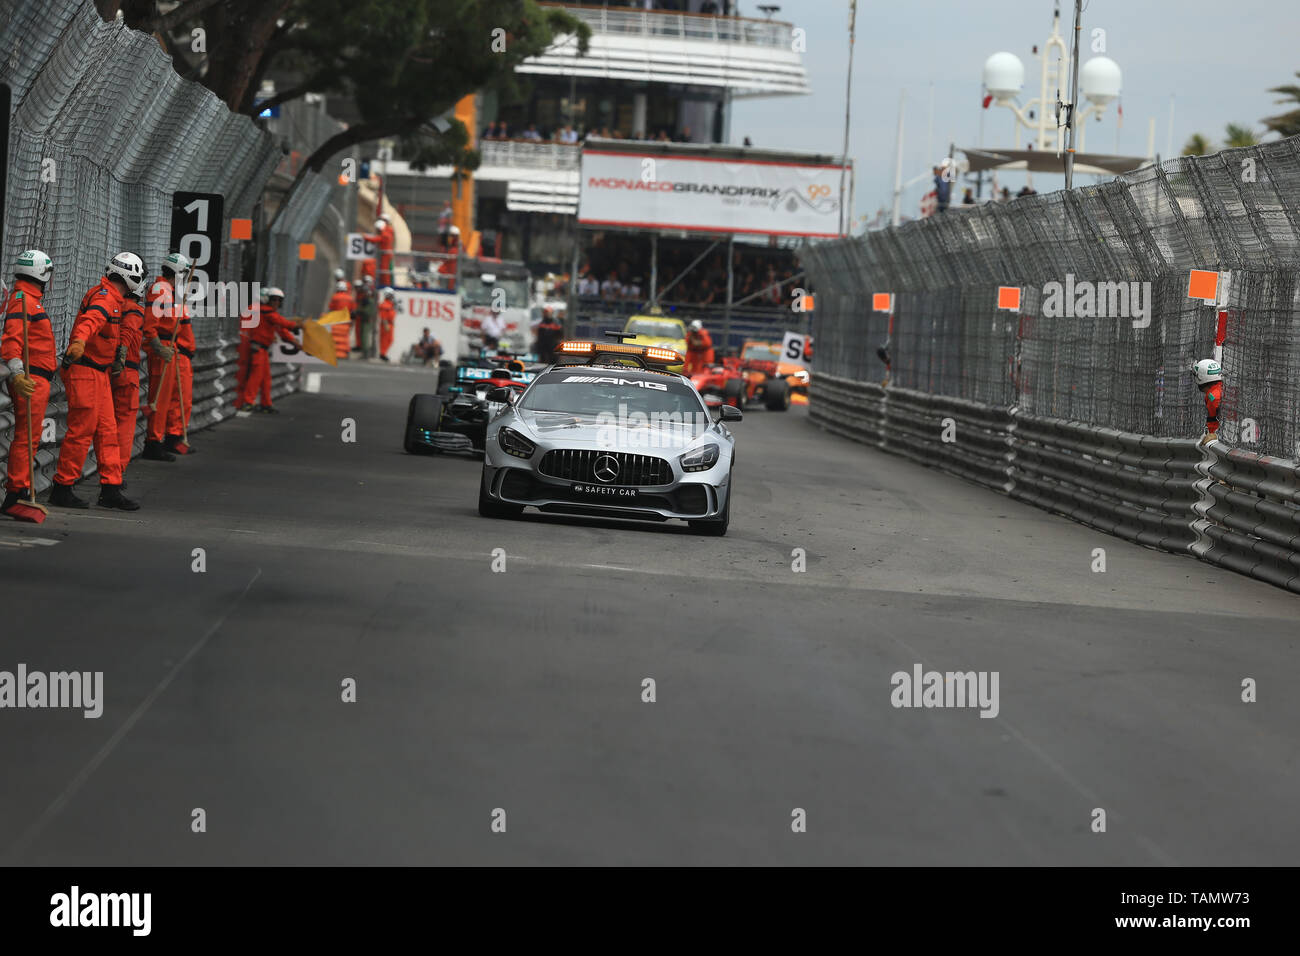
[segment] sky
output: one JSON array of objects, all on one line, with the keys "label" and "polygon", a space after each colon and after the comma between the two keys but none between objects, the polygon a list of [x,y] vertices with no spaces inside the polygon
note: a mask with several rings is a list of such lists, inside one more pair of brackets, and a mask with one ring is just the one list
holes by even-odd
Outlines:
[{"label": "sky", "polygon": [[[981,113],[985,147],[1012,147],[1016,118],[1007,107],[980,108],[983,62],[994,52],[1017,54],[1027,70],[1020,103],[1038,95],[1041,67],[1031,48],[1043,45],[1051,31],[1054,0],[859,0],[853,61],[852,113],[849,154],[856,164],[855,217],[892,206],[899,96],[905,92],[904,181],[924,173],[947,152],[949,141],[974,147],[980,140]],[[1262,118],[1284,112],[1268,88],[1300,81],[1300,1],[1282,0],[1084,0],[1080,64],[1094,55],[1089,47],[1095,27],[1105,31],[1105,54],[1121,66],[1123,118],[1118,153],[1143,157],[1147,152],[1149,119],[1155,118],[1155,151],[1165,158],[1172,96],[1174,154],[1196,131],[1221,144],[1226,123],[1235,122],[1263,132]],[[737,100],[733,105],[730,140],[739,145],[747,135],[757,147],[805,149],[839,155],[843,148],[846,68],[849,60],[848,0],[760,0],[782,7],[773,17],[806,30],[805,64],[812,96]],[[1085,144],[1089,152],[1116,152],[1116,108],[1112,103],[1100,123],[1090,117]],[[922,182],[903,193],[902,215],[915,216],[928,185]],[[1063,177],[1034,174],[1034,187],[1040,192],[1063,188]],[[1070,43],[1074,3],[1061,2],[1061,35]],[[999,173],[999,184],[1017,192],[1025,182],[1025,172]],[[740,15],[762,17],[757,0],[740,0]],[[1101,177],[1075,175],[1076,186],[1101,181]],[[931,83],[933,87],[933,138],[929,135]]]}]

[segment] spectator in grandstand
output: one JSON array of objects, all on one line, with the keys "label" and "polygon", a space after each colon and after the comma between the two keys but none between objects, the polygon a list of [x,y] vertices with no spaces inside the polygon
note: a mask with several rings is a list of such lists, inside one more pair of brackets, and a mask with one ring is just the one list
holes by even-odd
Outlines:
[{"label": "spectator in grandstand", "polygon": [[572,124],[566,124],[561,133],[560,137],[560,141],[566,144],[576,144],[578,141],[578,135]]},{"label": "spectator in grandstand", "polygon": [[714,0],[703,0],[699,8],[698,12],[702,14],[711,15],[717,15],[719,12],[719,8],[717,4]]},{"label": "spectator in grandstand", "polygon": [[1028,185],[1025,185],[1017,194],[1017,198],[1029,195],[1035,195],[1036,191]]},{"label": "spectator in grandstand", "polygon": [[442,348],[438,340],[433,337],[429,328],[425,326],[421,337],[413,348],[413,355],[422,359],[422,364],[426,366],[431,362],[440,359],[442,352]]},{"label": "spectator in grandstand", "polygon": [[972,189],[968,187],[965,189],[962,203],[965,205],[970,205],[975,204],[976,201],[974,197]]},{"label": "spectator in grandstand", "polygon": [[743,142],[743,146],[748,147],[752,147],[752,142],[750,137],[746,136]]},{"label": "spectator in grandstand", "polygon": [[616,270],[611,270],[606,280],[600,284],[600,294],[602,299],[606,301],[611,301],[616,299],[621,295],[622,287],[618,279],[618,275]]},{"label": "spectator in grandstand", "polygon": [[528,141],[540,141],[542,138],[536,127],[536,124],[530,123],[521,138]]},{"label": "spectator in grandstand", "polygon": [[600,283],[588,272],[584,270],[584,274],[579,277],[577,288],[578,296],[591,297],[600,295]]}]

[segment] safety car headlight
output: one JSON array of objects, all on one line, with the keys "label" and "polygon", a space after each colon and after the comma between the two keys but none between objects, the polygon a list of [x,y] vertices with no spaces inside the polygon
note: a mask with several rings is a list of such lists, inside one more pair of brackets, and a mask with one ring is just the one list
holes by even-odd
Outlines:
[{"label": "safety car headlight", "polygon": [[709,443],[680,457],[679,461],[684,472],[694,472],[706,470],[714,466],[718,460],[720,448],[717,444]]},{"label": "safety car headlight", "polygon": [[515,457],[526,459],[531,457],[536,449],[536,445],[517,432],[507,427],[501,427],[497,433],[497,440],[501,447],[506,453]]}]

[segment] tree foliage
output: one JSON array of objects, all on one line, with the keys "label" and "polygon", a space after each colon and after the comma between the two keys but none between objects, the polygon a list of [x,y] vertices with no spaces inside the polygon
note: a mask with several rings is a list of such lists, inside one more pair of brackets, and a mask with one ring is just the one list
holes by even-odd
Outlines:
[{"label": "tree foliage", "polygon": [[[268,107],[312,93],[343,95],[353,100],[361,119],[311,152],[299,175],[320,171],[331,157],[356,144],[389,137],[400,139],[416,164],[449,164],[472,170],[478,158],[468,150],[471,134],[458,122],[438,120],[466,95],[489,86],[506,87],[518,64],[574,37],[582,54],[587,50],[591,28],[560,8],[542,8],[532,0],[183,0],[176,8],[160,14],[156,0],[99,0],[100,13],[112,17],[119,8],[129,26],[158,34],[179,73],[199,79],[233,110],[254,116]],[[256,99],[263,80],[271,70],[297,77],[269,101]],[[195,27],[204,29],[205,49],[197,54],[189,40]]]},{"label": "tree foliage", "polygon": [[[1272,88],[1268,92],[1282,94],[1282,98],[1274,102],[1280,105],[1291,105],[1296,107],[1276,116],[1266,118],[1261,121],[1269,131],[1275,132],[1284,137],[1300,135],[1300,85],[1292,83]],[[1300,70],[1295,75],[1300,79]]]}]

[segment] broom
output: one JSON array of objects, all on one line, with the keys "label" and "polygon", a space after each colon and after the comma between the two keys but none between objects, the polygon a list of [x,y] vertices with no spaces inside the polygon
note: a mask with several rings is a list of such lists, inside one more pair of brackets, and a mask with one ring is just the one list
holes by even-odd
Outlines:
[{"label": "broom", "polygon": [[[181,375],[178,363],[172,362],[175,366],[176,388],[176,399],[182,422],[183,431],[182,442],[188,449],[188,417],[185,412]],[[174,343],[176,350],[173,356],[173,361],[179,353],[179,338],[180,316],[184,310],[184,305],[188,292],[188,286],[192,278],[194,267],[192,260],[181,290],[181,312],[177,313],[177,318],[174,336]]]},{"label": "broom", "polygon": [[[35,460],[32,436],[32,408],[31,395],[26,400],[27,409],[26,420],[26,438],[29,463],[29,502],[15,502],[7,513],[16,520],[39,524],[44,522],[48,514],[48,509],[35,501]],[[28,313],[27,300],[23,292],[19,291],[15,294],[22,302],[23,337],[23,358],[25,375],[31,376],[28,335]]]},{"label": "broom", "polygon": [[[156,411],[159,400],[168,374],[175,362],[177,351],[177,341],[179,334],[179,315],[176,310],[176,290],[173,284],[172,310],[176,321],[173,332],[172,346],[173,354],[166,364],[159,380],[158,390],[149,406],[151,411]],[[183,288],[187,289],[192,276],[194,267],[192,262],[183,284]],[[179,401],[180,380],[179,375],[179,366],[176,367],[177,395]]]}]

